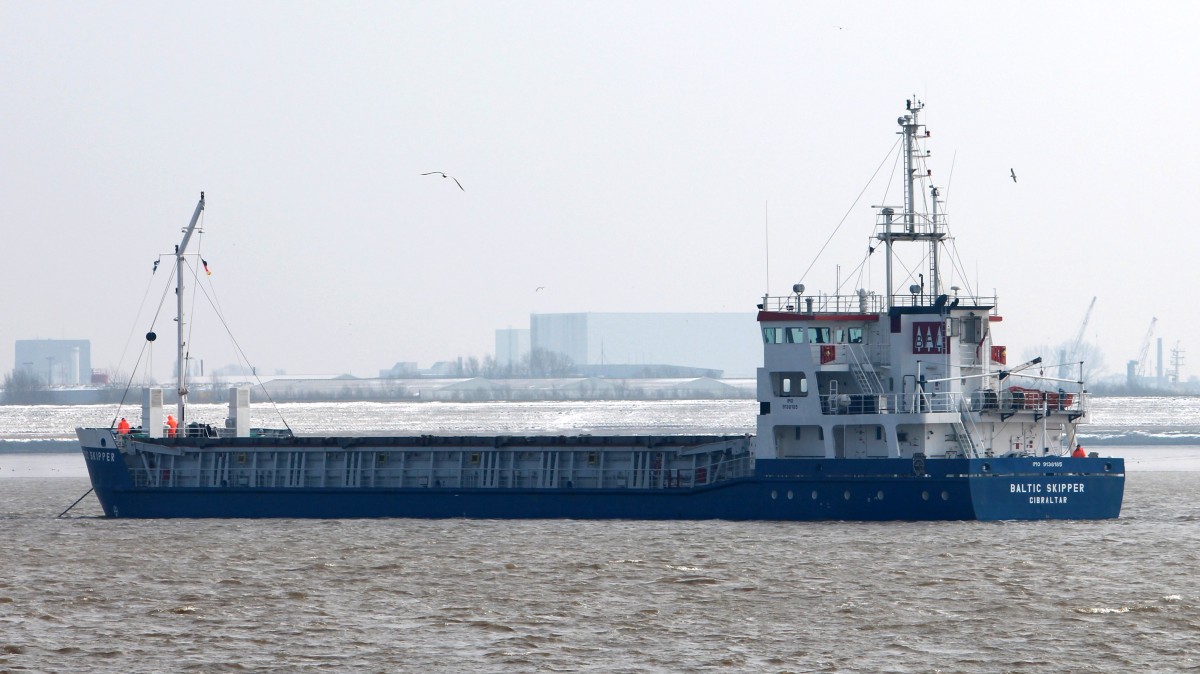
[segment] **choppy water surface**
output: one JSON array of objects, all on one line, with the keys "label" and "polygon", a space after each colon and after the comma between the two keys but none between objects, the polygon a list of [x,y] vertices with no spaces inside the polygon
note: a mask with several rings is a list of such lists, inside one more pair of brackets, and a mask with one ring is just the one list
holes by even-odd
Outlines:
[{"label": "choppy water surface", "polygon": [[[1200,480],[1198,472],[1132,473],[1124,513],[1117,521],[1034,523],[789,523],[418,520],[284,521],[54,519],[87,485],[81,477],[0,480],[0,566],[0,671],[594,671],[948,672],[1181,671],[1200,667],[1200,508],[1194,499]],[[93,501],[79,515],[98,514]]]},{"label": "choppy water surface", "polygon": [[[547,672],[931,672],[1200,671],[1200,447],[1119,447],[1131,461],[1123,517],[1115,521],[1030,523],[796,523],[395,520],[344,521],[104,520],[90,496],[65,519],[54,519],[89,486],[77,455],[0,455],[0,671]],[[585,426],[604,432],[650,422],[665,408],[689,423],[661,422],[688,432],[706,432],[713,419],[737,417],[746,401],[716,401],[731,408],[694,403],[610,405],[607,413],[545,403],[492,409],[516,431]],[[422,415],[450,432],[485,432],[461,408],[424,406]],[[406,423],[352,405],[366,427]],[[322,432],[315,420],[335,417],[333,408],[307,407],[305,431]]]}]

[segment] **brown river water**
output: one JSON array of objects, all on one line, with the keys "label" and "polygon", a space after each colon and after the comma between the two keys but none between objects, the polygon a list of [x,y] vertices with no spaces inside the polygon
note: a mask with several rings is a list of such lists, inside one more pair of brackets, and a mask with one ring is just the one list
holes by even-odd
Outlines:
[{"label": "brown river water", "polygon": [[[104,520],[90,495],[64,518],[56,518],[89,487],[79,454],[0,453],[0,672],[1054,672],[1200,672],[1200,429],[1200,400],[1097,401],[1100,436],[1168,444],[1098,448],[1104,453],[1125,456],[1129,470],[1122,518],[1110,521],[1003,523],[791,523],[443,520]],[[414,405],[294,405],[284,410],[295,429],[316,434],[338,426],[399,432],[432,427],[451,432],[724,432],[752,431],[754,401],[650,403]],[[0,435],[10,443],[72,448],[71,428],[89,413],[107,426],[112,409],[41,407],[0,409]]]},{"label": "brown river water", "polygon": [[1167,672],[1200,670],[1200,471],[1130,472],[1122,519],[1096,522],[974,523],[773,523],[608,521],[374,520],[356,521],[104,520],[92,496],[60,520],[56,516],[89,487],[84,477],[8,477],[0,483],[0,671],[77,672],[255,671],[260,672]]}]

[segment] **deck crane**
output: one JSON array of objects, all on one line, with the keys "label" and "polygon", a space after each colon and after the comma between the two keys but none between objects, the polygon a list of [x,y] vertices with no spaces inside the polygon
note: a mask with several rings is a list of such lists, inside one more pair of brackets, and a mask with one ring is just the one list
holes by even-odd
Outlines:
[{"label": "deck crane", "polygon": [[1028,369],[1042,363],[1043,359],[1039,356],[1032,359],[1007,370],[1002,370],[998,372],[998,379],[1001,381],[1010,376]]},{"label": "deck crane", "polygon": [[1148,352],[1153,336],[1157,321],[1157,317],[1153,317],[1141,344],[1138,359],[1129,361],[1127,367],[1127,377],[1129,385],[1133,386],[1137,386],[1141,384],[1141,379],[1146,376]]},{"label": "deck crane", "polygon": [[1081,348],[1084,335],[1098,297],[1093,296],[1082,321],[1073,339],[1068,345],[1068,349],[1061,354],[1059,372],[1059,377],[1065,379],[1070,379],[1072,374],[1070,368],[1079,361]]}]

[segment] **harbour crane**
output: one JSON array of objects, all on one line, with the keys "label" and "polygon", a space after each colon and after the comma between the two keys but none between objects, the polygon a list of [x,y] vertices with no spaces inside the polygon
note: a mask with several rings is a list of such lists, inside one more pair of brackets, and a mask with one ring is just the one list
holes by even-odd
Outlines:
[{"label": "harbour crane", "polygon": [[1141,344],[1138,359],[1129,361],[1127,369],[1127,377],[1130,385],[1135,386],[1140,385],[1141,379],[1145,377],[1148,367],[1147,360],[1150,346],[1153,336],[1157,321],[1157,317],[1152,317],[1150,324]]},{"label": "harbour crane", "polygon": [[1069,350],[1063,352],[1060,359],[1059,377],[1065,379],[1071,378],[1071,374],[1070,367],[1078,362],[1081,356],[1080,352],[1085,332],[1097,300],[1097,296],[1093,296],[1082,321],[1073,339],[1069,344]]}]

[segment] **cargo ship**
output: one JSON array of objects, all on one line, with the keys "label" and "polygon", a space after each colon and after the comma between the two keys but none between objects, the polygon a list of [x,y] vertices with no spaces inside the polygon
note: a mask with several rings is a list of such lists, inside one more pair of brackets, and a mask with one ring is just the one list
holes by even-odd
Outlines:
[{"label": "cargo ship", "polygon": [[[879,207],[868,253],[883,252],[886,283],[882,290],[811,292],[798,282],[787,295],[761,297],[757,312],[764,362],[757,374],[758,417],[756,435],[509,435],[311,436],[250,426],[249,388],[231,388],[227,418],[215,424],[188,419],[184,340],[184,295],[188,245],[204,207],[203,193],[175,251],[178,415],[165,417],[163,389],[143,389],[140,424],[76,429],[92,484],[106,517],[119,518],[503,518],[802,520],[1019,520],[1116,518],[1121,511],[1124,483],[1124,459],[1087,454],[1078,446],[1077,427],[1088,419],[1088,393],[1082,378],[1047,376],[1061,371],[1037,358],[1011,367],[997,332],[1001,321],[996,298],[971,290],[967,281],[948,286],[942,251],[951,240],[940,195],[925,167],[929,133],[919,119],[923,104],[910,99],[898,120],[904,204]],[[915,249],[917,264],[902,260]]]}]

